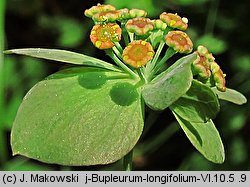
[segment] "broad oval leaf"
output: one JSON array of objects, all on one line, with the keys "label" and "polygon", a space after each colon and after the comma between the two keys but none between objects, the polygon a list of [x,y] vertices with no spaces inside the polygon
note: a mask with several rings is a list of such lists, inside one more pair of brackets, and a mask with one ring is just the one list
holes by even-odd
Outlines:
[{"label": "broad oval leaf", "polygon": [[143,119],[140,88],[137,88],[134,80],[129,79],[127,74],[95,68],[77,67],[63,70],[51,76],[35,85],[26,95],[18,111],[11,133],[11,144],[14,155],[19,154],[48,163],[54,163],[64,165],[85,165],[106,164],[114,162],[126,155],[136,144],[142,132],[143,126]]},{"label": "broad oval leaf", "polygon": [[190,122],[186,120],[185,120],[174,112],[173,113],[181,127],[190,141],[197,150],[207,159],[215,163],[223,163],[225,159],[225,153],[223,144],[218,131],[217,130],[214,124],[211,119],[205,123],[200,123]]},{"label": "broad oval leaf", "polygon": [[90,66],[94,67],[98,67],[110,70],[115,71],[121,72],[121,70],[117,67],[111,64],[96,58],[81,54],[74,52],[64,50],[54,49],[34,48],[25,48],[21,49],[17,49],[7,50],[3,53],[8,54],[17,54],[30,56],[44,59],[57,61],[71,64],[80,65]]},{"label": "broad oval leaf", "polygon": [[231,102],[236,104],[241,105],[247,102],[247,100],[245,96],[239,92],[233,89],[227,88],[225,92],[218,91],[216,87],[214,87],[211,89],[215,92],[214,93],[218,95],[219,99]]},{"label": "broad oval leaf", "polygon": [[193,80],[192,84],[190,88],[186,93],[170,106],[170,109],[176,113],[184,119],[189,121],[192,122],[206,122],[211,119],[215,118],[220,109],[219,102],[217,97],[210,87],[207,86],[196,80]]},{"label": "broad oval leaf", "polygon": [[159,75],[149,83],[144,86],[142,90],[142,94],[146,104],[153,109],[158,110],[163,110],[169,106],[174,102],[180,98],[180,97],[188,91],[191,85],[193,77],[191,69],[191,63],[197,58],[196,54],[192,54],[182,58],[176,62],[165,71]]}]

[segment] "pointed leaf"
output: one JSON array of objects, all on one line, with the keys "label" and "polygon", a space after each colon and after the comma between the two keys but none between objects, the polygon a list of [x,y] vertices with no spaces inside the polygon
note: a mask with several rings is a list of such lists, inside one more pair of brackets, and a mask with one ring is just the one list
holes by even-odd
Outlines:
[{"label": "pointed leaf", "polygon": [[143,119],[140,89],[136,87],[136,81],[128,79],[128,75],[124,73],[114,72],[96,68],[76,67],[63,70],[51,76],[35,85],[26,95],[18,111],[11,134],[11,142],[13,154],[19,154],[48,163],[54,163],[64,165],[83,165],[106,164],[114,162],[128,153],[136,144],[142,132],[143,126]]},{"label": "pointed leaf", "polygon": [[170,106],[170,109],[176,113],[184,119],[189,121],[192,122],[205,122],[211,119],[215,118],[220,109],[219,102],[217,97],[210,87],[207,86],[198,81],[194,80],[193,80],[191,88],[190,88],[186,94],[185,94]]},{"label": "pointed leaf", "polygon": [[143,87],[142,94],[146,104],[150,107],[157,110],[163,110],[169,106],[187,92],[191,85],[193,77],[191,69],[191,63],[197,58],[196,54],[192,54],[182,58],[176,62],[171,66],[164,72],[159,75],[148,84]]},{"label": "pointed leaf", "polygon": [[8,54],[17,54],[31,56],[33,57],[45,59],[57,61],[71,64],[82,65],[88,66],[99,67],[115,71],[121,72],[121,70],[115,66],[111,64],[93,57],[69,51],[56,49],[52,49],[34,48],[26,48],[22,49],[16,49],[8,50],[3,53]]},{"label": "pointed leaf", "polygon": [[186,120],[185,120],[175,113],[173,112],[178,122],[188,138],[195,148],[207,159],[215,163],[223,163],[225,159],[225,156],[224,147],[219,134],[214,124],[211,120],[205,123],[200,123],[190,122]]},{"label": "pointed leaf", "polygon": [[239,92],[233,89],[228,88],[227,87],[226,92],[222,92],[217,90],[216,87],[214,87],[211,89],[215,92],[214,93],[218,95],[219,99],[231,102],[236,104],[241,105],[247,102],[247,100],[245,96]]}]

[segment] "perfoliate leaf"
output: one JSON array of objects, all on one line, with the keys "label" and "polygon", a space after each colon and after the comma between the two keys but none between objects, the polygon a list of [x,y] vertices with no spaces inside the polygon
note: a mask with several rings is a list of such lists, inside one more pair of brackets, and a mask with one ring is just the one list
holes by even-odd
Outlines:
[{"label": "perfoliate leaf", "polygon": [[210,87],[207,86],[198,81],[194,80],[193,80],[192,84],[188,92],[181,97],[175,102],[169,108],[184,119],[191,122],[205,122],[211,119],[215,118],[220,109],[219,102],[217,97]]},{"label": "perfoliate leaf", "polygon": [[233,89],[228,88],[227,87],[226,92],[222,92],[217,90],[216,87],[214,87],[211,89],[215,92],[214,93],[218,95],[219,99],[228,101],[236,104],[241,105],[247,102],[247,100],[245,96],[239,92]]},{"label": "perfoliate leaf", "polygon": [[18,158],[20,157],[15,157],[15,158],[5,164],[3,168],[4,171],[36,171],[44,171],[51,170],[51,168],[49,168],[46,164],[45,166],[34,163],[36,162],[31,162],[30,163],[31,159],[23,158],[24,157]]},{"label": "perfoliate leaf", "polygon": [[193,77],[191,69],[191,63],[197,58],[196,54],[192,54],[182,58],[176,62],[165,71],[159,75],[149,83],[143,87],[142,92],[142,94],[146,104],[150,107],[157,110],[163,110],[169,106],[178,99],[189,90],[190,87],[193,79]]},{"label": "perfoliate leaf", "polygon": [[174,115],[188,138],[195,148],[207,159],[215,163],[223,163],[225,159],[225,156],[224,147],[219,134],[215,126],[211,120],[205,123],[198,123],[192,122],[185,120],[180,116],[173,112]]},{"label": "perfoliate leaf", "polygon": [[143,126],[143,120],[141,98],[140,88],[137,87],[137,82],[128,78],[128,74],[104,70],[97,68],[76,67],[74,68],[66,69],[50,76],[45,80],[38,83],[27,93],[18,111],[11,134],[11,144],[14,155],[19,154],[48,163],[54,163],[64,165],[85,165],[106,164],[114,162],[120,159],[130,151],[136,144],[142,132]]},{"label": "perfoliate leaf", "polygon": [[80,65],[90,66],[94,67],[98,67],[110,70],[121,72],[121,70],[117,67],[111,64],[93,57],[69,51],[56,49],[52,49],[34,48],[26,48],[24,49],[16,49],[8,50],[3,53],[8,54],[17,54],[31,56],[33,57],[45,59],[57,61],[71,64]]}]

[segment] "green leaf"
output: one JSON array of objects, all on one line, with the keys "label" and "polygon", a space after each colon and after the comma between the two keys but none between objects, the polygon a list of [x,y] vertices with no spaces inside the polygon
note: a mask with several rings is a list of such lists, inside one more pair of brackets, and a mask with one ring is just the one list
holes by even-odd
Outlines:
[{"label": "green leaf", "polygon": [[216,95],[211,89],[211,88],[205,85],[198,81],[194,80],[193,80],[191,88],[189,89],[187,93],[180,98],[170,106],[170,109],[176,113],[184,119],[191,122],[205,122],[211,119],[215,118],[220,109],[219,103],[218,99]]},{"label": "green leaf", "polygon": [[42,166],[44,165],[40,165],[34,162],[29,162],[32,161],[26,158],[22,158],[16,157],[13,159],[11,159],[11,161],[5,163],[4,167],[3,165],[3,170],[6,171],[47,171],[52,169],[47,166],[49,165]]},{"label": "green leaf", "polygon": [[233,89],[227,88],[225,92],[218,91],[215,86],[211,89],[215,92],[214,93],[218,95],[219,99],[231,102],[236,104],[241,105],[247,102],[247,100],[245,96],[239,92]]},{"label": "green leaf", "polygon": [[8,50],[3,53],[8,54],[17,54],[31,56],[33,57],[45,59],[57,61],[71,64],[80,65],[81,65],[104,68],[110,70],[121,72],[121,70],[115,66],[111,64],[93,57],[69,51],[56,49],[52,49],[34,48],[27,48],[23,49],[16,49]]},{"label": "green leaf", "polygon": [[186,120],[185,120],[180,116],[173,112],[174,115],[188,138],[195,148],[207,159],[215,163],[223,163],[225,159],[224,147],[219,134],[214,124],[211,120],[205,123],[200,123],[190,122]]},{"label": "green leaf", "polygon": [[142,94],[146,104],[150,107],[156,110],[163,110],[169,106],[174,102],[177,100],[184,94],[188,91],[191,85],[193,77],[191,69],[191,63],[198,57],[194,54],[193,54],[185,56],[176,62],[165,71],[159,75],[148,84],[143,87]]},{"label": "green leaf", "polygon": [[127,74],[95,68],[77,67],[61,71],[48,77],[48,79],[40,82],[33,87],[26,95],[18,111],[11,134],[11,144],[14,155],[19,154],[48,163],[54,163],[64,165],[85,165],[106,164],[114,162],[120,159],[130,151],[136,144],[143,130],[143,118],[140,88],[137,87],[137,82],[128,78]]}]

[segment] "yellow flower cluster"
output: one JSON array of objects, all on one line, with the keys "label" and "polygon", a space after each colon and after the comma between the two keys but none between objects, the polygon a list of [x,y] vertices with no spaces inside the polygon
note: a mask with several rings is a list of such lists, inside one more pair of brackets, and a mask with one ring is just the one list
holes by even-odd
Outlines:
[{"label": "yellow flower cluster", "polygon": [[[179,52],[185,54],[191,53],[193,50],[193,43],[192,41],[185,31],[188,27],[188,19],[180,16],[176,14],[163,12],[158,19],[152,20],[146,17],[148,12],[138,9],[129,9],[125,8],[117,10],[114,6],[97,4],[97,5],[85,10],[84,14],[88,17],[92,18],[95,24],[92,29],[90,34],[90,38],[95,47],[105,50],[112,48],[114,54],[119,60],[133,68],[141,68],[151,61],[152,61],[152,66],[157,65],[157,60],[163,47],[165,44],[175,53]],[[216,62],[212,54],[208,52],[207,48],[200,45],[195,53],[197,54],[197,58],[192,65],[194,75],[197,75],[203,79],[208,80],[212,80],[220,92],[226,90],[225,81],[225,76],[219,66]],[[124,40],[122,44],[126,44],[124,48],[119,43],[124,35]],[[167,56],[160,60],[164,63],[166,58],[171,58]],[[155,53],[154,49],[158,47],[158,51]]]}]

